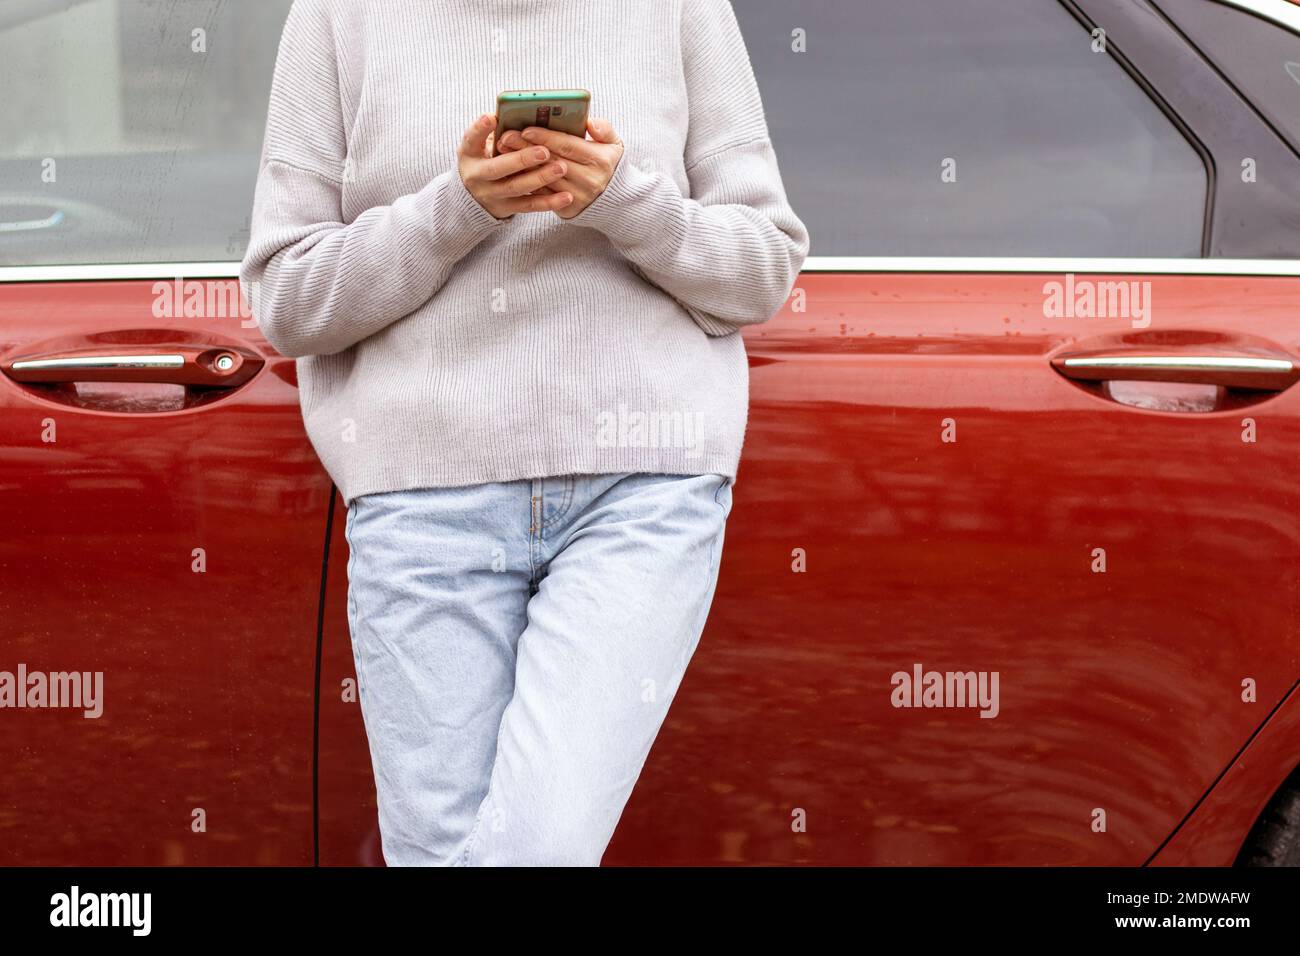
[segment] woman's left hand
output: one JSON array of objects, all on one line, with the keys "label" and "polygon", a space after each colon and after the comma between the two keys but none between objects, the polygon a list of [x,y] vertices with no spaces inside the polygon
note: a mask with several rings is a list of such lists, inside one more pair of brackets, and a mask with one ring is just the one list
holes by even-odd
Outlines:
[{"label": "woman's left hand", "polygon": [[564,160],[569,168],[565,176],[548,184],[547,189],[553,192],[570,192],[574,198],[573,202],[554,212],[563,219],[570,219],[582,212],[605,190],[622,157],[625,148],[608,120],[589,118],[587,124],[590,139],[540,127],[529,127],[521,132],[509,131],[502,136],[500,147],[503,152],[513,151],[534,145],[543,145],[556,157]]}]

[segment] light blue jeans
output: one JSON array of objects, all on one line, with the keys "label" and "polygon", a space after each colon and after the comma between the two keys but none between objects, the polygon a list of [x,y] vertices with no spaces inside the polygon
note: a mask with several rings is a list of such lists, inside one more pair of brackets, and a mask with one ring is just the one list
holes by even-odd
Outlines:
[{"label": "light blue jeans", "polygon": [[624,475],[576,476],[375,494],[356,497],[347,513],[349,618],[360,699],[373,764],[384,858],[389,865],[598,865],[701,636],[716,582],[733,481],[721,476]]}]

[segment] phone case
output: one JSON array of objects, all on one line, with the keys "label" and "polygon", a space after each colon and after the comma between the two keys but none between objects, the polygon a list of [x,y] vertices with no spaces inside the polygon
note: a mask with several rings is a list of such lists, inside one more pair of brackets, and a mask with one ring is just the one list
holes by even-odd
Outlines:
[{"label": "phone case", "polygon": [[591,94],[585,90],[566,90],[505,91],[498,96],[497,124],[494,139],[494,154],[499,155],[498,143],[502,134],[510,130],[522,130],[531,126],[553,129],[584,138]]}]

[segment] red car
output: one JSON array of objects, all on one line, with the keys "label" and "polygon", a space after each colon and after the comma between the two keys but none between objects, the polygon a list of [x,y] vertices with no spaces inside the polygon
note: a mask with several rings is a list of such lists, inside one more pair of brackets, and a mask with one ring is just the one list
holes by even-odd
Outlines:
[{"label": "red car", "polygon": [[[807,4],[749,0],[738,6],[792,204],[813,232],[813,255],[781,315],[748,331],[752,414],[715,606],[700,647],[604,861],[619,864],[1300,864],[1300,123],[1300,7],[1286,0],[922,0]],[[294,366],[263,340],[237,288],[276,40],[289,3],[32,2],[0,11],[0,474],[5,526],[0,538],[0,864],[352,864],[381,862],[369,758],[353,677],[345,610],[344,512],[302,429]]]}]

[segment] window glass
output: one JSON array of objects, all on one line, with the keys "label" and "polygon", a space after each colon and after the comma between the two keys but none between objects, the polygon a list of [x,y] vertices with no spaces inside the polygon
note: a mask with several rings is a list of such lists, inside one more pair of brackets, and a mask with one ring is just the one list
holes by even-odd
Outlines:
[{"label": "window glass", "polygon": [[274,59],[290,0],[158,2],[154,0],[2,0],[0,8],[0,265],[66,264],[238,260],[243,255]]},{"label": "window glass", "polygon": [[814,256],[1126,256],[1195,257],[1200,255],[1208,179],[1200,155],[1110,56],[1093,50],[1093,39],[1058,3],[1038,0],[911,0],[905,2],[738,0],[734,4],[758,78],[791,203],[812,231]]},{"label": "window glass", "polygon": [[[791,201],[812,230],[815,255],[1199,255],[1206,174],[1195,151],[1109,56],[1092,52],[1090,37],[1058,4],[1036,0],[913,0],[895,2],[747,0],[734,3],[756,68]],[[234,4],[215,0],[23,0],[0,8],[0,265],[236,260],[242,258],[273,62],[289,0]],[[807,52],[794,52],[795,30],[805,31]]]},{"label": "window glass", "polygon": [[1236,8],[1208,0],[1161,0],[1159,5],[1190,38],[1255,106],[1296,151],[1300,153],[1300,34]]}]

